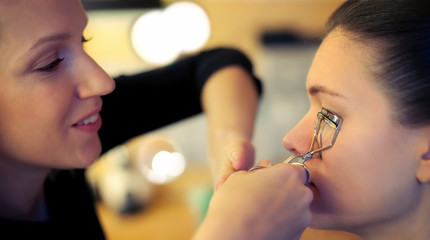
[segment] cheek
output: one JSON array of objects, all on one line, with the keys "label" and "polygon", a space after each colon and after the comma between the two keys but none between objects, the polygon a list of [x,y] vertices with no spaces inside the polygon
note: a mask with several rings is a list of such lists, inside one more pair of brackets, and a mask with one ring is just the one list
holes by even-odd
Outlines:
[{"label": "cheek", "polygon": [[[34,86],[32,91],[16,91],[12,93],[6,98],[0,97],[0,127],[1,135],[0,139],[2,155],[3,154],[13,158],[22,159],[26,161],[34,161],[35,156],[39,156],[43,159],[49,159],[48,153],[54,155],[54,151],[60,148],[60,144],[63,143],[67,132],[68,117],[72,101],[71,95],[67,90],[67,85],[53,88],[48,87]],[[14,99],[14,101],[7,100]]]},{"label": "cheek", "polygon": [[396,132],[394,127],[386,126],[382,125],[371,125],[353,129],[347,125],[342,130],[333,148],[323,153],[324,160],[323,161],[327,168],[334,168],[344,173],[344,177],[351,176],[366,176],[361,182],[373,181],[378,182],[385,182],[385,178],[390,178],[397,174],[406,170],[412,170],[414,164],[410,155],[411,151],[407,149],[412,148],[405,137],[407,135]]},{"label": "cheek", "polygon": [[[354,131],[345,127],[334,147],[324,153],[323,158],[318,167],[319,180],[318,187],[321,194],[320,205],[327,210],[340,213],[350,217],[354,215],[356,219],[372,217],[376,218],[383,217],[392,217],[402,211],[398,204],[413,201],[412,194],[416,186],[415,171],[416,167],[414,161],[408,156],[410,147],[407,142],[398,141],[403,137],[388,129],[381,126],[370,129],[358,129]],[[405,207],[411,204],[404,204]]]},{"label": "cheek", "polygon": [[22,99],[19,103],[18,109],[22,110],[16,115],[26,125],[34,131],[42,131],[51,130],[50,133],[55,133],[59,128],[64,127],[65,124],[72,106],[72,95],[67,90],[67,86],[60,86],[62,87],[44,89],[40,91],[35,92],[27,97]]}]

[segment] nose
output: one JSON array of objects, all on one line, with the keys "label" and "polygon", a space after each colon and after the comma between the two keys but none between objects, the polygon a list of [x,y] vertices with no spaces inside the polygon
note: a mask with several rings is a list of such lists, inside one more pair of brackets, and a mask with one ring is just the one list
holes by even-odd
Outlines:
[{"label": "nose", "polygon": [[313,136],[313,132],[316,119],[315,114],[313,114],[309,111],[300,121],[295,127],[284,136],[283,140],[283,144],[285,148],[289,151],[294,154],[304,154],[309,150]]},{"label": "nose", "polygon": [[92,58],[85,53],[81,60],[77,63],[78,75],[79,73],[78,79],[80,79],[77,88],[77,95],[79,99],[84,99],[96,96],[102,96],[107,94],[113,91],[115,87],[115,82]]}]

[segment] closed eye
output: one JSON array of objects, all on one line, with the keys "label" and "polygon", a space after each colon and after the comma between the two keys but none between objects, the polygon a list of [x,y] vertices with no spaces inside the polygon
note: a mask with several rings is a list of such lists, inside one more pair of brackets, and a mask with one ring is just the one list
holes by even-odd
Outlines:
[{"label": "closed eye", "polygon": [[56,70],[61,62],[64,60],[64,56],[63,58],[58,58],[52,62],[42,67],[38,68],[33,71],[37,72],[52,72]]}]

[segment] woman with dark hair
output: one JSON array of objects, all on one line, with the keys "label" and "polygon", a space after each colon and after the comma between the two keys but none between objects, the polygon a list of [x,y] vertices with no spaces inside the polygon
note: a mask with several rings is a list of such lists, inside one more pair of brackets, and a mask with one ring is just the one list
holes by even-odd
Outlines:
[{"label": "woman with dark hair", "polygon": [[[310,206],[312,214],[311,228],[340,230],[353,233],[364,239],[430,239],[430,140],[430,2],[423,0],[349,0],[337,9],[327,23],[327,34],[317,52],[307,78],[306,88],[310,101],[310,110],[297,125],[283,139],[285,148],[297,155],[304,155],[310,148],[317,113],[329,111],[338,119],[342,119],[334,145],[304,163],[310,173],[311,181],[308,185],[313,193],[313,200]],[[311,234],[304,234],[302,238],[317,239]]]},{"label": "woman with dark hair", "polygon": [[[251,62],[239,51],[224,49],[203,52],[164,68],[132,76],[120,77],[115,83],[84,50],[85,37],[83,33],[88,20],[80,0],[0,0],[0,225],[2,235],[15,239],[104,239],[103,229],[98,219],[89,190],[84,177],[84,169],[92,164],[98,157],[102,150],[106,151],[132,137],[204,111],[208,116],[208,127],[215,177],[222,189],[217,192],[217,199],[211,203],[214,210],[208,217],[204,229],[198,233],[222,239],[249,239],[253,236],[261,238],[274,235],[289,237],[290,229],[276,232],[277,226],[265,223],[276,218],[278,225],[288,225],[292,221],[300,223],[293,215],[305,222],[296,226],[303,230],[310,218],[310,213],[304,215],[299,207],[307,208],[310,201],[311,192],[302,184],[303,170],[286,165],[267,169],[258,175],[241,173],[224,183],[224,179],[234,171],[250,168],[254,159],[251,139],[258,98],[259,82],[253,75]],[[271,211],[266,209],[266,203],[275,198],[283,199]],[[246,222],[265,227],[248,229],[244,224],[230,224],[233,216],[238,223]],[[282,203],[307,196],[308,201],[300,201],[296,206],[289,206]],[[279,192],[279,188],[289,188],[298,194],[286,195]],[[236,158],[229,158],[232,152],[236,153]],[[285,213],[279,218],[279,212]],[[208,231],[212,229],[223,231]]]}]

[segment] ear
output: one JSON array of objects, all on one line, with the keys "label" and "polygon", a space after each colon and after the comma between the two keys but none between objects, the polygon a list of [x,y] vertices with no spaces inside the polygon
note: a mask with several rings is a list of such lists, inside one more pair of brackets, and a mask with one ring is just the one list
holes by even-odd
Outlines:
[{"label": "ear", "polygon": [[428,127],[426,133],[426,137],[423,138],[423,145],[422,150],[420,154],[419,165],[416,176],[419,182],[424,183],[429,183],[430,181],[430,127]]},{"label": "ear", "polygon": [[430,150],[421,157],[425,160],[430,160]]}]

